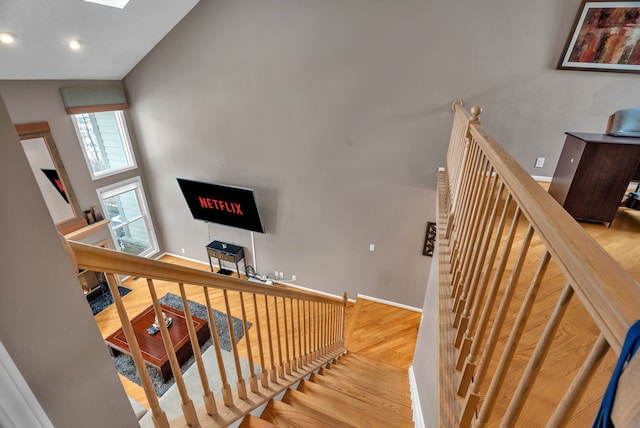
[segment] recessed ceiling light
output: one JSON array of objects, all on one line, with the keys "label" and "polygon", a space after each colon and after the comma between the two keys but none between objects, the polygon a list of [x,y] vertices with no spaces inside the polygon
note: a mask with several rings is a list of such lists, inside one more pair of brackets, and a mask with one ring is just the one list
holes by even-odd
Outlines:
[{"label": "recessed ceiling light", "polygon": [[98,4],[122,9],[126,6],[129,1],[130,0],[85,0],[86,2]]},{"label": "recessed ceiling light", "polygon": [[79,50],[82,46],[82,41],[78,40],[72,40],[68,42],[68,44],[69,48],[73,50]]},{"label": "recessed ceiling light", "polygon": [[0,42],[4,44],[10,44],[14,43],[15,39],[16,39],[16,35],[12,33],[4,32],[5,33],[0,33]]}]

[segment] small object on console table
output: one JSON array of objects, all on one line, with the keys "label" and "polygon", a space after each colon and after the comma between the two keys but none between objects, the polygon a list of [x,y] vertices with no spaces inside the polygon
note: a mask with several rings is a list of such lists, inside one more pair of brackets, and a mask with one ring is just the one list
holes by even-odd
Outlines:
[{"label": "small object on console table", "polygon": [[230,275],[234,272],[223,268],[222,261],[225,261],[235,263],[238,277],[240,277],[240,273],[238,264],[240,260],[244,260],[245,273],[247,269],[246,260],[244,256],[244,251],[243,247],[215,240],[206,246],[207,252],[209,259],[210,267],[213,273],[214,271],[211,259],[214,258],[218,259],[218,264],[220,268],[217,273],[225,275]]}]

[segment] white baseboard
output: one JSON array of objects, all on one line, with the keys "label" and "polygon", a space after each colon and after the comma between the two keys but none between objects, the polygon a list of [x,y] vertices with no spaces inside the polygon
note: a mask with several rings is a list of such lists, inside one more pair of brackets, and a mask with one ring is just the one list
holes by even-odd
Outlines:
[{"label": "white baseboard", "polygon": [[[275,283],[286,285],[286,286],[321,295],[338,299],[342,299],[342,297],[331,293],[324,292],[317,290],[305,287],[299,285],[284,281],[278,280],[271,280]],[[173,253],[166,252],[157,257],[159,260],[162,256],[166,255],[201,264],[208,266],[208,263],[175,254]],[[235,268],[225,266],[225,270],[226,269],[236,272]],[[347,299],[352,302],[355,302],[355,299]],[[221,267],[216,264],[213,264],[214,267]]]},{"label": "white baseboard", "polygon": [[358,294],[357,297],[389,305],[413,311],[420,313],[422,313],[422,309],[410,306],[395,302],[382,299],[361,294]]},{"label": "white baseboard", "polygon": [[534,175],[530,176],[536,181],[541,182],[550,182],[552,181],[552,177],[544,176],[539,176]]},{"label": "white baseboard", "polygon": [[170,256],[189,261],[201,264],[209,266],[208,265],[208,263],[201,260],[199,260],[183,256],[168,252],[165,252],[155,257],[158,260],[165,256]]},{"label": "white baseboard", "polygon": [[[279,280],[273,280],[273,282],[281,284],[297,289],[321,295],[338,299],[342,299],[342,296],[337,295],[330,293],[320,291],[295,284]],[[349,299],[348,297],[348,301],[355,302],[355,299]]]},{"label": "white baseboard", "polygon": [[[422,313],[422,309],[387,300],[377,298],[361,294],[357,294],[357,298],[361,298],[413,311]],[[297,289],[321,295],[338,299],[342,299],[342,296],[313,289],[281,280],[273,280],[273,282],[285,285]],[[208,265],[208,263],[167,252],[165,252],[156,257],[159,259],[166,255],[201,264]],[[226,267],[224,268],[235,272],[236,270],[231,267]],[[348,301],[354,303],[357,299],[348,298]],[[213,264],[214,267],[220,267],[216,264]]]},{"label": "white baseboard", "polygon": [[422,413],[421,404],[419,397],[418,387],[414,372],[413,365],[411,365],[408,370],[409,374],[410,387],[412,403],[413,416],[414,428],[425,428],[424,417]]}]

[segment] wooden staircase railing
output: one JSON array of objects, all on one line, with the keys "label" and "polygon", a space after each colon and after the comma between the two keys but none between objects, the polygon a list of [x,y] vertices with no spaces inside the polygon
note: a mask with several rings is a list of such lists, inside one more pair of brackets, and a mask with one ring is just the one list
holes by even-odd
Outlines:
[{"label": "wooden staircase railing", "polygon": [[[68,242],[67,250],[79,268],[106,273],[120,322],[150,407],[154,425],[159,428],[174,426],[225,426],[248,413],[334,357],[344,353],[344,328],[346,292],[341,300],[311,293],[260,284],[186,267],[148,259],[76,242]],[[160,281],[173,283],[182,299],[191,344],[203,391],[204,410],[196,409],[182,376],[180,366],[166,326],[159,322],[160,330],[180,397],[184,420],[169,421],[156,395],[124,303],[118,291],[115,275],[127,275],[146,279],[150,300],[158,319],[163,319],[155,283]],[[209,315],[209,324],[217,359],[222,387],[218,399],[210,388],[187,299],[186,285],[199,287],[203,295]],[[231,340],[234,367],[225,367],[212,314],[212,297],[213,292],[222,293],[225,308],[215,308],[226,313]],[[235,338],[229,301],[231,293],[237,293],[240,303],[242,320],[245,333],[246,354],[249,365],[249,391],[246,385],[245,374],[241,369],[239,348]],[[266,320],[255,320],[255,333],[249,329],[246,310],[247,304],[256,317],[260,308],[266,312]],[[226,378],[229,370],[235,371],[237,381],[234,391]],[[259,374],[254,371],[254,363],[259,363],[261,370]],[[231,410],[224,411],[225,406]]]},{"label": "wooden staircase railing", "polygon": [[289,427],[361,427],[365,428],[384,427],[413,427],[411,400],[408,388],[409,379],[407,371],[359,354],[350,352],[334,360],[308,378],[286,392],[280,401],[271,399],[259,417],[246,416],[239,428],[272,427],[276,426]]},{"label": "wooden staircase railing", "polygon": [[[452,415],[452,420],[440,423],[463,426],[518,426],[525,423],[555,427],[580,426],[594,416],[611,370],[610,362],[599,368],[609,349],[618,354],[628,329],[640,316],[640,288],[638,283],[612,259],[516,161],[483,130],[479,121],[480,108],[474,107],[468,113],[457,100],[453,105],[454,119],[445,171],[439,175],[439,240],[440,283],[446,290],[440,293],[440,313],[451,313],[450,321],[442,315],[440,350],[445,365],[451,366],[451,376],[444,374],[440,382],[442,415]],[[547,415],[538,410],[552,405],[557,410]]]}]

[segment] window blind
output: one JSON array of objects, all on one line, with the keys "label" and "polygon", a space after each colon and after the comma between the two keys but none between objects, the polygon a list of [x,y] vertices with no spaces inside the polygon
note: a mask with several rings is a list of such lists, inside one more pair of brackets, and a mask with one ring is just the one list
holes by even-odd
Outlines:
[{"label": "window blind", "polygon": [[121,86],[111,86],[70,87],[63,87],[59,89],[62,97],[66,112],[70,114],[93,113],[107,111],[123,110],[128,109],[128,104],[124,90]]}]

